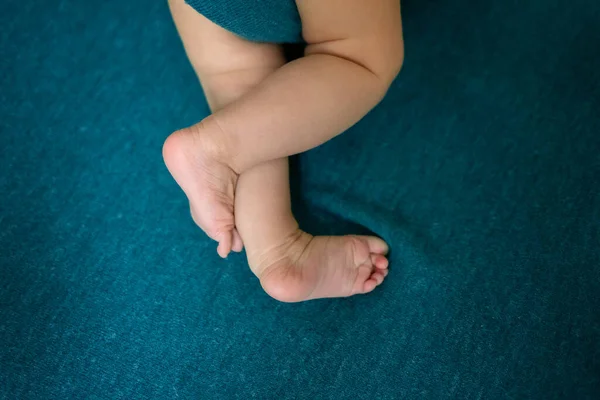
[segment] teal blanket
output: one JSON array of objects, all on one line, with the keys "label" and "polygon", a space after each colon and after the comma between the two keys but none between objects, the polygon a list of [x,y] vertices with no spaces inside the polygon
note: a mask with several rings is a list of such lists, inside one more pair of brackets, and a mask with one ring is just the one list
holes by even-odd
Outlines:
[{"label": "teal blanket", "polygon": [[[404,1],[406,63],[385,101],[345,134],[293,160],[294,209],[303,227],[313,233],[377,233],[392,244],[391,271],[385,283],[371,295],[290,305],[276,303],[263,293],[241,254],[219,261],[213,244],[191,223],[185,198],[161,162],[161,144],[170,132],[207,116],[207,106],[171,21],[166,3],[144,1],[2,0],[0,12],[0,399],[597,399],[600,386],[600,2],[587,0],[544,0],[491,2],[415,0]],[[218,6],[189,1],[219,23],[252,40],[299,41],[300,22],[291,1],[218,1]]]}]

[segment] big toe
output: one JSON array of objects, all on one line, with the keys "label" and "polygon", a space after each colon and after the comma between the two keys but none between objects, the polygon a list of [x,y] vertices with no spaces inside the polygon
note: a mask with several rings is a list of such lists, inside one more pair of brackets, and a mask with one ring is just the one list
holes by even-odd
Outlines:
[{"label": "big toe", "polygon": [[367,243],[370,253],[382,255],[386,255],[389,251],[389,247],[385,241],[379,238],[372,236],[358,236]]}]

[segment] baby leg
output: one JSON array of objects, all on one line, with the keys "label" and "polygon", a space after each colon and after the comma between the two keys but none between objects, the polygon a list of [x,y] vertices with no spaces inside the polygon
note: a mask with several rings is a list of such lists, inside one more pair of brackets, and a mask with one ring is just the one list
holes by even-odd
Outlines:
[{"label": "baby leg", "polygon": [[[274,297],[283,301],[298,301],[320,297],[336,297],[368,292],[382,282],[387,273],[387,261],[383,255],[388,251],[385,243],[378,238],[353,236],[343,237],[313,237],[299,230],[291,212],[288,176],[288,164],[285,158],[264,163],[250,169],[238,178],[236,193],[236,222],[246,245],[249,262],[253,271],[260,279],[265,290]],[[199,76],[212,109],[217,110],[245,94],[283,64],[284,59],[278,46],[249,44],[218,28],[185,5],[182,0],[172,0],[171,5],[176,22],[191,61]],[[201,153],[205,150],[188,136],[180,135],[177,142],[172,141],[171,145],[181,146],[165,153],[167,163],[190,198],[193,208],[203,211],[202,197],[196,192],[202,188],[192,177],[202,175],[202,171],[193,171],[198,165],[180,160],[182,154]],[[219,50],[225,52],[218,57],[196,38],[199,31],[225,36],[229,45]],[[245,47],[236,49],[236,60],[241,60],[239,64],[227,63],[227,49],[233,49],[238,45]],[[253,51],[244,52],[252,46]]]},{"label": "baby leg", "polygon": [[[169,6],[189,59],[199,78],[212,111],[218,110],[244,94],[285,62],[281,49],[276,45],[253,43],[244,40],[219,27],[199,14],[182,0],[169,0]],[[230,250],[241,251],[242,242],[235,228],[233,208],[233,199],[238,176],[231,169],[213,161],[212,154],[218,151],[218,146],[213,146],[209,143],[196,140],[195,130],[185,130],[172,135],[164,145],[163,154],[167,167],[188,198],[193,219],[211,238],[219,242],[218,253],[225,258]]]},{"label": "baby leg", "polygon": [[387,246],[381,239],[365,236],[312,236],[300,230],[291,212],[289,180],[287,159],[280,159],[254,167],[240,175],[235,202],[237,227],[244,241],[250,267],[268,294],[280,301],[293,302],[330,297],[343,297],[370,292],[384,280],[388,273]]},{"label": "baby leg", "polygon": [[[233,206],[238,175],[262,163],[305,151],[321,144],[347,129],[356,122],[381,100],[400,68],[403,56],[403,48],[399,1],[395,0],[382,0],[374,3],[370,0],[331,0],[296,0],[302,19],[304,36],[308,43],[304,57],[284,65],[238,99],[215,112],[200,123],[172,134],[165,143],[164,149],[166,164],[187,194],[196,193],[197,199],[191,202],[204,205],[198,212],[198,222],[207,234],[219,242],[219,254],[227,255],[235,238]],[[180,29],[187,48],[196,48],[200,55],[197,69],[202,81],[205,74],[214,77],[215,58],[222,61],[216,64],[221,68],[241,60],[261,63],[266,59],[261,55],[271,47],[245,41],[218,27],[196,14],[197,24],[191,24],[190,32],[197,32],[197,36],[186,39],[186,30]]]}]

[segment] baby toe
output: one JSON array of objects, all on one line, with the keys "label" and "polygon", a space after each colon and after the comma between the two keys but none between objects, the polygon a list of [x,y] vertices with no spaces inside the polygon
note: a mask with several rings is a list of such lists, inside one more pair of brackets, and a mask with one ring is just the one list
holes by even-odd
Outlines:
[{"label": "baby toe", "polygon": [[381,284],[385,278],[382,272],[376,271],[378,272],[374,272],[371,276],[370,279],[375,281],[377,286]]},{"label": "baby toe", "polygon": [[378,269],[383,270],[388,268],[389,264],[389,263],[388,259],[384,256],[380,254],[371,254],[370,258],[373,265]]},{"label": "baby toe", "polygon": [[371,253],[385,255],[389,252],[389,247],[386,242],[379,238],[371,236],[367,236],[363,238],[365,238]]}]

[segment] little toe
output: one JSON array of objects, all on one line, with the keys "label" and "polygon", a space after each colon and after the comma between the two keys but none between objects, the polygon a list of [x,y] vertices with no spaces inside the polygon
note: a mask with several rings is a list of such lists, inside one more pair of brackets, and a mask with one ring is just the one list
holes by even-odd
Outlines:
[{"label": "little toe", "polygon": [[232,251],[239,253],[243,250],[243,243],[240,235],[236,228],[235,230],[234,228],[233,233]]}]

